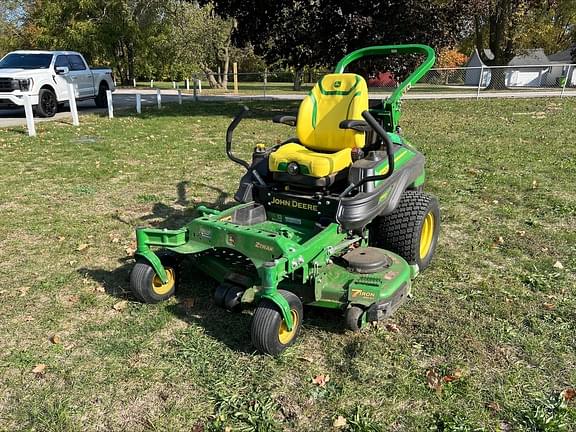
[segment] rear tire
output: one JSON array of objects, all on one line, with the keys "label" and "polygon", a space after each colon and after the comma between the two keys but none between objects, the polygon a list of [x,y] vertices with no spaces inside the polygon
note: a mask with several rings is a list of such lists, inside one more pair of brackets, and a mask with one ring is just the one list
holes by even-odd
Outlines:
[{"label": "rear tire", "polygon": [[251,326],[251,337],[253,345],[259,352],[274,356],[278,355],[294,343],[301,329],[301,325],[303,317],[303,308],[300,299],[294,294],[288,291],[282,290],[277,291],[286,299],[289,304],[294,324],[292,330],[288,331],[278,306],[273,302],[267,299],[261,300],[256,309],[253,316]]},{"label": "rear tire", "polygon": [[53,90],[47,88],[43,88],[39,90],[38,99],[38,104],[36,108],[37,113],[39,117],[46,118],[54,117],[58,110],[58,103],[56,95]]},{"label": "rear tire", "polygon": [[428,267],[434,254],[438,240],[440,224],[440,213],[437,199],[433,196],[422,192],[407,190],[403,195],[396,209],[390,214],[376,218],[370,227],[371,241],[374,246],[389,250],[401,256],[411,265],[417,264],[420,271]]},{"label": "rear tire", "polygon": [[107,98],[106,91],[109,90],[108,85],[104,82],[100,82],[98,93],[95,99],[95,104],[97,108],[106,108],[107,106]]}]

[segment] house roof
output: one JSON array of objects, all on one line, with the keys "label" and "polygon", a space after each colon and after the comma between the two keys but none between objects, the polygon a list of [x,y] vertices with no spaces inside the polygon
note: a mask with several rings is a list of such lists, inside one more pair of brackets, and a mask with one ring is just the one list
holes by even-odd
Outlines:
[{"label": "house roof", "polygon": [[[533,65],[546,65],[550,63],[550,60],[541,47],[537,49],[533,49],[525,50],[520,54],[514,57],[508,64],[510,66]],[[494,55],[490,49],[483,49],[484,53],[489,59],[493,59]],[[474,54],[475,56],[479,57],[477,49]]]},{"label": "house roof", "polygon": [[508,63],[509,66],[532,65],[545,65],[550,63],[549,59],[542,48],[526,50],[523,53],[516,56]]},{"label": "house roof", "polygon": [[562,51],[556,53],[549,56],[548,57],[551,62],[558,63],[573,63],[571,51],[576,49],[576,44]]}]

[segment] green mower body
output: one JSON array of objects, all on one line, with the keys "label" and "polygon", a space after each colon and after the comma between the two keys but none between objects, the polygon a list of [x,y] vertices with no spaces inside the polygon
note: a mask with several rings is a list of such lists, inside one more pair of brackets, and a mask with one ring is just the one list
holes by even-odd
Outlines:
[{"label": "green mower body", "polygon": [[[424,157],[398,133],[399,99],[434,63],[434,53],[431,48],[421,45],[366,47],[347,56],[337,65],[337,73],[342,73],[348,63],[366,55],[398,53],[424,53],[427,59],[387,100],[362,113],[363,120],[348,120],[341,123],[339,128],[369,134],[370,142],[345,170],[323,178],[302,175],[303,165],[293,162],[272,172],[269,158],[280,146],[256,147],[250,163],[237,158],[232,152],[232,133],[246,111],[241,112],[232,123],[227,134],[227,155],[247,169],[235,197],[239,204],[223,211],[199,207],[200,216],[178,230],[139,228],[137,232],[137,263],[131,275],[132,291],[143,301],[154,302],[166,299],[174,292],[176,273],[173,259],[187,255],[189,262],[219,282],[214,295],[216,304],[233,311],[249,304],[257,305],[252,321],[252,342],[260,352],[277,355],[294,342],[303,322],[302,304],[343,311],[348,329],[359,330],[368,323],[388,318],[409,297],[414,277],[429,264],[436,246],[440,222],[438,204],[435,198],[422,192],[425,179]],[[283,116],[277,122],[295,125],[297,119]],[[164,249],[163,256],[155,252],[156,248]],[[322,157],[325,153],[315,153],[312,157]],[[284,144],[299,142],[291,138]]]}]

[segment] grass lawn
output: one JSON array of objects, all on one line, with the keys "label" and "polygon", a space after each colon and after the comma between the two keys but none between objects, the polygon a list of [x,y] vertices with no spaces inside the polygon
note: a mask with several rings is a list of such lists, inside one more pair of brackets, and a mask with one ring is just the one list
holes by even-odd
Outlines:
[{"label": "grass lawn", "polygon": [[[135,226],[177,227],[192,216],[198,203],[222,206],[230,202],[242,169],[225,159],[224,133],[237,104],[190,104],[146,111],[139,117],[82,116],[80,128],[57,122],[38,124],[39,138],[27,138],[22,127],[0,130],[0,225],[4,234],[0,238],[0,430],[77,431],[191,430],[196,431],[379,431],[576,430],[576,405],[571,390],[576,386],[576,146],[575,137],[576,99],[404,102],[404,133],[427,156],[428,190],[440,198],[443,227],[434,265],[414,282],[414,298],[401,308],[390,322],[358,334],[346,333],[339,314],[307,310],[302,334],[295,346],[276,359],[252,353],[249,334],[250,311],[233,315],[212,306],[211,293],[216,285],[193,268],[186,272],[177,297],[158,305],[139,304],[127,293]],[[239,126],[236,139],[245,157],[256,142],[274,143],[290,135],[290,128],[267,121],[280,110],[293,111],[297,105],[253,104],[257,115]],[[311,383],[319,374],[331,377],[324,387]]]}]

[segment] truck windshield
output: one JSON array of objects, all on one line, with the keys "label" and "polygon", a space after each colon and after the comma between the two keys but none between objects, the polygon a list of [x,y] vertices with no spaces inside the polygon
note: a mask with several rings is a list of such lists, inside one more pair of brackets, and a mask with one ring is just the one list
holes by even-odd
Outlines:
[{"label": "truck windshield", "polygon": [[0,62],[0,69],[46,69],[50,67],[53,55],[51,54],[26,54],[12,53],[4,57]]}]

